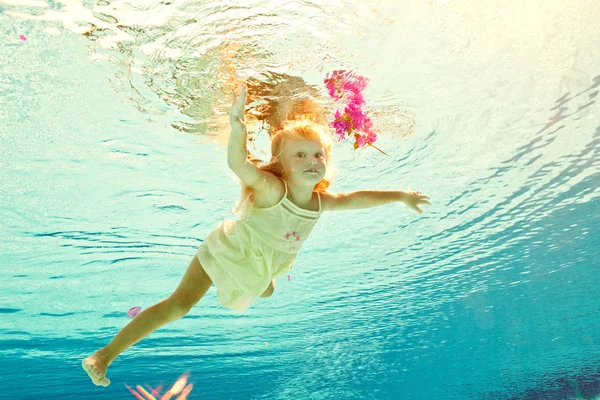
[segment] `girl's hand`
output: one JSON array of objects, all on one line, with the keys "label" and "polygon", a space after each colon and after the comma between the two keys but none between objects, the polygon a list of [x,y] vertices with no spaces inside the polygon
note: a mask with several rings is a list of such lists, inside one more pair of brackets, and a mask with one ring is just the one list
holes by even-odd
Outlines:
[{"label": "girl's hand", "polygon": [[404,196],[403,201],[408,207],[416,211],[417,213],[422,214],[423,212],[418,206],[422,204],[432,205],[429,201],[429,197],[423,194],[419,191],[413,191],[409,190],[407,193],[406,191]]},{"label": "girl's hand", "polygon": [[230,112],[230,123],[232,130],[238,130],[236,131],[246,132],[244,112],[246,101],[246,90],[245,86],[241,86],[240,96],[236,99],[235,91],[232,91],[232,104]]}]

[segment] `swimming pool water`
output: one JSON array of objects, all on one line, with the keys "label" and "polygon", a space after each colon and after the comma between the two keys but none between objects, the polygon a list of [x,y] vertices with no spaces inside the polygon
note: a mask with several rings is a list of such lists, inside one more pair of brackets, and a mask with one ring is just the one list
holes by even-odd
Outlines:
[{"label": "swimming pool water", "polygon": [[[162,2],[92,1],[78,2],[10,0],[0,3],[0,340],[1,389],[6,398],[134,398],[124,385],[170,386],[186,371],[193,386],[189,399],[589,399],[600,396],[600,245],[600,117],[597,100],[600,88],[598,6],[594,1],[477,2],[473,1],[380,1]],[[185,318],[161,329],[122,354],[109,369],[111,387],[94,387],[79,366],[80,360],[108,342],[128,321],[126,312],[133,306],[149,307],[172,293],[202,238],[222,220],[232,218],[240,187],[226,165],[228,86],[252,79],[265,82],[275,76],[300,77],[327,98],[321,79],[333,69],[352,69],[372,79],[364,94],[380,138],[376,144],[390,155],[368,150],[353,152],[348,143],[337,143],[333,153],[339,173],[331,188],[343,192],[365,189],[420,190],[431,197],[432,205],[420,216],[398,203],[371,209],[324,214],[298,258],[289,278],[279,279],[274,295],[240,314],[220,307],[213,288]]]}]

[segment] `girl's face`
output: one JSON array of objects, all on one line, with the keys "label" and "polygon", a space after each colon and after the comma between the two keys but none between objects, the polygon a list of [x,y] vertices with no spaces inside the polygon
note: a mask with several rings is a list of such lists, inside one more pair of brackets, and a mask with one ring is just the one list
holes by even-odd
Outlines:
[{"label": "girl's face", "polygon": [[284,145],[282,157],[284,166],[289,180],[300,186],[304,186],[315,185],[322,180],[326,171],[326,165],[325,152],[320,142],[309,140],[288,140]]}]

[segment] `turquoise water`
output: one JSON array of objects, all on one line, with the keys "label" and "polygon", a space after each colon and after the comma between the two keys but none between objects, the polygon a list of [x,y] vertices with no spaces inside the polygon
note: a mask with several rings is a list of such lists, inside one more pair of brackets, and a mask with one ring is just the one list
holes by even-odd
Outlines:
[{"label": "turquoise water", "polygon": [[[193,386],[188,399],[590,399],[600,395],[600,245],[600,112],[599,6],[593,1],[534,1],[528,2],[430,1],[234,2],[237,6],[215,2],[42,1],[6,0],[0,3],[0,343],[1,386],[5,398],[133,399],[125,385],[171,386],[186,371]],[[134,306],[148,307],[172,293],[203,237],[223,219],[232,219],[240,188],[226,163],[228,97],[223,93],[235,83],[255,80],[266,83],[278,73],[301,78],[325,99],[324,74],[339,68],[353,69],[371,79],[365,95],[387,157],[376,151],[353,152],[347,143],[337,143],[333,153],[339,173],[332,185],[334,191],[413,189],[427,193],[433,202],[420,216],[398,203],[371,209],[324,214],[299,256],[289,277],[278,279],[275,294],[239,314],[219,306],[214,286],[186,317],[159,330],[121,355],[109,369],[110,387],[94,387],[79,366],[81,359],[105,344],[128,322],[127,311]],[[259,134],[256,154],[266,147]]]}]

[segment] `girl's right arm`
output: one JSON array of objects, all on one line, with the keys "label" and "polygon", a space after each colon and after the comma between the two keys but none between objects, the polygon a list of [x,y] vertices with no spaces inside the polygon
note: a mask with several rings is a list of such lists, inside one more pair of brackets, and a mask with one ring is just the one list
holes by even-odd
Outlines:
[{"label": "girl's right arm", "polygon": [[231,131],[228,145],[227,156],[228,164],[231,169],[236,168],[245,163],[247,158],[247,150],[246,146],[247,138],[247,132],[245,124],[244,110],[246,99],[246,91],[244,86],[242,86],[239,98],[236,100],[235,92],[232,92],[232,104],[230,112],[230,119]]},{"label": "girl's right arm", "polygon": [[228,144],[227,156],[229,168],[237,175],[246,186],[259,191],[266,191],[273,187],[279,183],[276,177],[271,173],[259,170],[256,165],[247,159],[247,150],[246,146],[247,140],[247,131],[245,126],[244,109],[246,98],[246,94],[245,87],[242,87],[239,98],[236,101],[235,93],[232,94],[233,99],[230,116],[231,131]]}]

